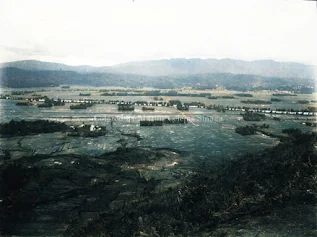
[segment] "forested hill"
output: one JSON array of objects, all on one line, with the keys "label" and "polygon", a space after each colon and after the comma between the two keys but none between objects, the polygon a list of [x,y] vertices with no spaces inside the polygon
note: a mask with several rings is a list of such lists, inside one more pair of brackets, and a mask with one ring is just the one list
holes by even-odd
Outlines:
[{"label": "forested hill", "polygon": [[63,70],[53,71],[46,70],[38,71],[34,71],[24,70],[16,68],[10,67],[0,68],[0,83],[1,87],[21,88],[34,87],[52,87],[61,85],[65,84],[74,85],[106,86],[132,86],[144,84],[146,85],[149,80],[150,79],[144,76],[129,75],[127,74],[123,75],[106,73],[80,73],[72,71],[61,71]]}]

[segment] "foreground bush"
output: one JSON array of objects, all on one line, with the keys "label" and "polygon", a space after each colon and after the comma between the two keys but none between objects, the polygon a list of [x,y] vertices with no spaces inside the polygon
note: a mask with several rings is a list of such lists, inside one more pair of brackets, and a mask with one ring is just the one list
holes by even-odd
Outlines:
[{"label": "foreground bush", "polygon": [[33,134],[48,133],[57,132],[61,131],[62,132],[67,130],[67,125],[63,123],[61,123],[50,121],[45,120],[25,121],[26,120],[16,121],[12,120],[8,123],[0,124],[0,134],[2,135],[21,136]]}]

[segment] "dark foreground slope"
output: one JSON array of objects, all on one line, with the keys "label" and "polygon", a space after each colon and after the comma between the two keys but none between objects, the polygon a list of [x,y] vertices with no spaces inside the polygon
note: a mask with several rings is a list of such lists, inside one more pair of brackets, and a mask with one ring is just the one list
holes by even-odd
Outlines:
[{"label": "dark foreground slope", "polygon": [[[121,149],[112,153],[93,158],[69,155],[52,157],[46,156],[26,157],[17,161],[1,161],[0,206],[2,234],[12,234],[30,236],[52,236],[58,234],[68,236],[265,236],[264,227],[256,230],[254,235],[254,220],[262,220],[261,225],[266,226],[274,216],[274,223],[277,227],[280,221],[286,218],[291,218],[290,222],[283,222],[287,231],[291,230],[294,236],[315,236],[316,222],[312,213],[317,193],[317,169],[316,134],[290,134],[289,139],[275,147],[260,154],[250,154],[216,165],[205,162],[185,166],[180,163],[184,157],[179,153],[165,149],[141,149],[137,148]],[[249,226],[251,231],[244,235],[240,230],[242,226]]]}]

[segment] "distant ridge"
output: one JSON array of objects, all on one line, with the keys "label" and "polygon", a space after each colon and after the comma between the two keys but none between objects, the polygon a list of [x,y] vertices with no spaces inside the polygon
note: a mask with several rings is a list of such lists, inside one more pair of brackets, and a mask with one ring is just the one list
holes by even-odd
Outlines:
[{"label": "distant ridge", "polygon": [[0,64],[0,68],[5,68],[7,67],[16,68],[24,70],[35,71],[73,71],[82,73],[95,72],[106,72],[111,71],[111,69],[107,67],[97,67],[86,65],[76,66],[72,66],[60,63],[51,62],[47,62],[35,60],[21,60],[23,61],[18,61],[8,62]]},{"label": "distant ridge", "polygon": [[299,63],[281,62],[277,62],[270,60],[246,61],[230,59],[183,59],[170,59],[125,63],[109,67],[77,66],[72,66],[59,63],[47,62],[43,62],[35,60],[30,60],[11,62],[0,64],[0,87],[20,88],[33,87],[42,87],[59,86],[64,84],[73,85],[104,86],[140,87],[169,88],[174,88],[191,87],[195,89],[214,89],[219,87],[223,87],[227,89],[243,91],[250,90],[287,90],[299,93],[312,93],[316,88],[315,82],[314,69],[317,73],[317,67]]},{"label": "distant ridge", "polygon": [[10,62],[0,64],[0,68],[11,67],[25,70],[38,71],[43,71],[47,70],[54,71],[73,71],[81,73],[108,73],[131,74],[150,76],[169,76],[195,74],[214,73],[252,74],[267,77],[296,78],[314,78],[317,76],[313,73],[317,72],[317,67],[300,63],[292,62],[278,62],[271,60],[267,60],[245,61],[226,58],[227,59],[206,59],[194,58],[190,59],[180,58],[171,58],[173,59],[152,60],[146,61],[130,62],[111,66],[97,67],[85,65],[79,66],[71,66],[59,63],[45,62],[34,60],[30,60]]},{"label": "distant ridge", "polygon": [[129,73],[152,76],[161,76],[185,74],[216,73],[250,74],[269,77],[285,77],[308,78],[315,78],[314,70],[317,70],[316,66],[309,65],[293,62],[278,62],[271,60],[265,60],[247,61],[231,59],[203,59],[195,58],[191,59],[177,58],[169,59],[147,61],[133,62],[116,65],[112,67],[115,71],[123,73]]}]

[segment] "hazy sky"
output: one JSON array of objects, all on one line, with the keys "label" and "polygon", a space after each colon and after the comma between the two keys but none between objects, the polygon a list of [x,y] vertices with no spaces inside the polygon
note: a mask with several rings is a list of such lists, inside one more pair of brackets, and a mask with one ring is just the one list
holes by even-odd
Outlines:
[{"label": "hazy sky", "polygon": [[313,64],[317,65],[317,11],[315,2],[297,0],[167,0],[112,0],[0,0],[0,62],[28,59],[36,59],[46,61],[54,61],[74,65],[84,64],[97,65],[110,65],[130,61],[178,57],[229,58],[249,60],[258,59],[272,59],[282,61],[295,61]]}]

